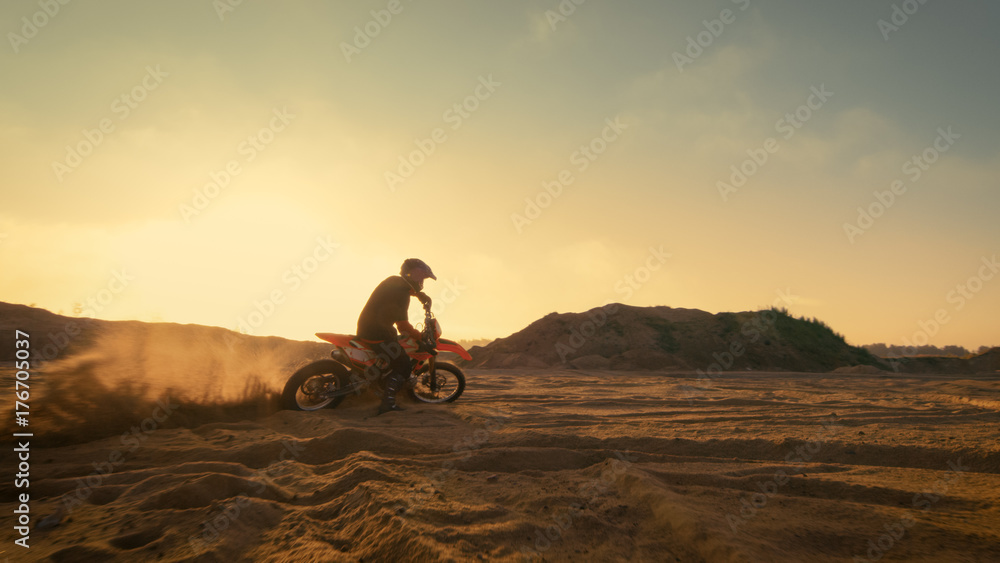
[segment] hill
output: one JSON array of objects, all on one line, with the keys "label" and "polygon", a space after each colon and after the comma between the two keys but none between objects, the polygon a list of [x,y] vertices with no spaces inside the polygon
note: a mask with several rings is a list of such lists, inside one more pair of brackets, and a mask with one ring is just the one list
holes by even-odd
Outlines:
[{"label": "hill", "polygon": [[919,373],[923,374],[940,373],[952,373],[956,374],[967,373],[994,373],[1000,371],[1000,347],[995,347],[982,353],[963,358],[951,356],[940,356],[928,355],[893,357],[882,358],[884,362],[897,371],[908,373]]},{"label": "hill", "polygon": [[51,360],[70,351],[92,342],[94,330],[103,323],[108,322],[87,318],[71,318],[56,314],[44,309],[21,305],[0,302],[0,342],[6,344],[0,346],[0,361],[15,361],[15,347],[11,344],[15,339],[15,330],[28,332],[33,361],[42,360]]},{"label": "hill", "polygon": [[[162,399],[185,404],[183,409],[169,418],[167,426],[191,426],[210,421],[255,416],[277,410],[277,394],[287,378],[297,367],[316,359],[328,357],[332,347],[327,343],[295,341],[277,337],[260,337],[242,334],[219,327],[131,321],[109,321],[61,316],[39,308],[0,303],[0,343],[0,378],[6,389],[13,389],[15,366],[14,332],[18,330],[29,333],[30,357],[31,428],[46,435],[47,444],[89,440],[148,418]],[[0,408],[0,415],[11,415],[5,420],[13,420],[13,415]]]},{"label": "hill", "polygon": [[701,310],[665,307],[637,307],[618,304],[610,304],[584,313],[551,313],[511,336],[472,350],[474,367],[563,367],[583,369],[663,369],[721,371],[754,369],[759,370],[826,371],[841,367],[864,365],[887,370],[886,365],[864,349],[848,345],[841,336],[820,321],[794,318],[782,309],[767,309],[762,311],[712,314]]},{"label": "hill", "polygon": [[[286,348],[308,355],[315,355],[318,350],[329,354],[330,345],[318,342],[295,341],[279,337],[262,337],[243,334],[220,327],[160,322],[152,323],[137,321],[108,321],[90,318],[68,317],[30,306],[0,302],[0,342],[13,342],[16,329],[30,334],[32,361],[50,361],[66,358],[95,346],[99,340],[108,340],[109,334],[122,339],[122,345],[149,347],[174,347],[180,353],[206,343],[221,343],[229,350]],[[16,351],[12,345],[0,346],[0,361],[14,361]]]}]

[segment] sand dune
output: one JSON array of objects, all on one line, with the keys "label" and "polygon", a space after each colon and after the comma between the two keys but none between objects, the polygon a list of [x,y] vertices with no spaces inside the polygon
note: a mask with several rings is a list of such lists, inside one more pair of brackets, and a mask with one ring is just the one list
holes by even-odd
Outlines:
[{"label": "sand dune", "polygon": [[[472,370],[466,394],[452,406],[407,405],[408,411],[372,418],[373,398],[351,398],[337,409],[311,413],[283,411],[179,428],[159,427],[126,445],[121,435],[47,449],[42,439],[34,442],[31,491],[36,518],[63,509],[62,522],[48,531],[32,530],[30,553],[14,546],[11,525],[3,525],[5,554],[13,560],[96,561],[369,561],[423,560],[670,561],[1000,561],[1000,447],[997,437],[999,383],[994,376],[892,376],[856,374],[732,373],[700,382],[685,374],[566,371]],[[2,499],[12,498],[11,483],[3,483]],[[176,416],[191,405],[178,402]],[[14,505],[0,507],[7,519]],[[135,420],[116,429],[127,433]],[[107,473],[109,459],[121,461]]]}]

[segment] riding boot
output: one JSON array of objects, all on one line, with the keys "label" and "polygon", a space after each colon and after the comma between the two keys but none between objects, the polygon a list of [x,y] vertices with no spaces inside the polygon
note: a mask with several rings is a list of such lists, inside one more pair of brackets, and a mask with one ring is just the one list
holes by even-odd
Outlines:
[{"label": "riding boot", "polygon": [[396,404],[396,395],[402,385],[405,381],[405,377],[395,372],[386,377],[385,393],[383,400],[378,409],[377,415],[392,411],[402,411],[405,410]]}]

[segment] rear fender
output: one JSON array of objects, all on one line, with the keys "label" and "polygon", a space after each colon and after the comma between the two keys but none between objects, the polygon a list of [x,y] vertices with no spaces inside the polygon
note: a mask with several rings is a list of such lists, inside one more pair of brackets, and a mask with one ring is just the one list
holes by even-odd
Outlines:
[{"label": "rear fender", "polygon": [[354,338],[352,335],[348,335],[332,333],[316,333],[316,336],[323,340],[324,340],[337,346],[350,346],[350,341]]}]

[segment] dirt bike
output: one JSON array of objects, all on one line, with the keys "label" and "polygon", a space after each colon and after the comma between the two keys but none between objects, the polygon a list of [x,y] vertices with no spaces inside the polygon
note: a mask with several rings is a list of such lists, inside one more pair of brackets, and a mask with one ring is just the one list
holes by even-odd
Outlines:
[{"label": "dirt bike", "polygon": [[286,382],[282,395],[282,405],[284,409],[309,411],[336,407],[348,394],[359,394],[372,385],[383,388],[384,377],[391,355],[405,353],[410,357],[411,375],[403,387],[413,399],[427,403],[444,403],[456,401],[464,390],[467,381],[462,370],[451,362],[437,361],[437,351],[452,352],[467,360],[471,360],[469,353],[457,342],[441,338],[441,328],[430,309],[430,301],[424,304],[425,317],[419,341],[409,336],[401,337],[395,342],[388,345],[379,344],[380,349],[374,349],[375,342],[359,339],[355,336],[330,333],[316,333],[317,337],[335,346],[330,359],[317,361],[300,368]]}]

